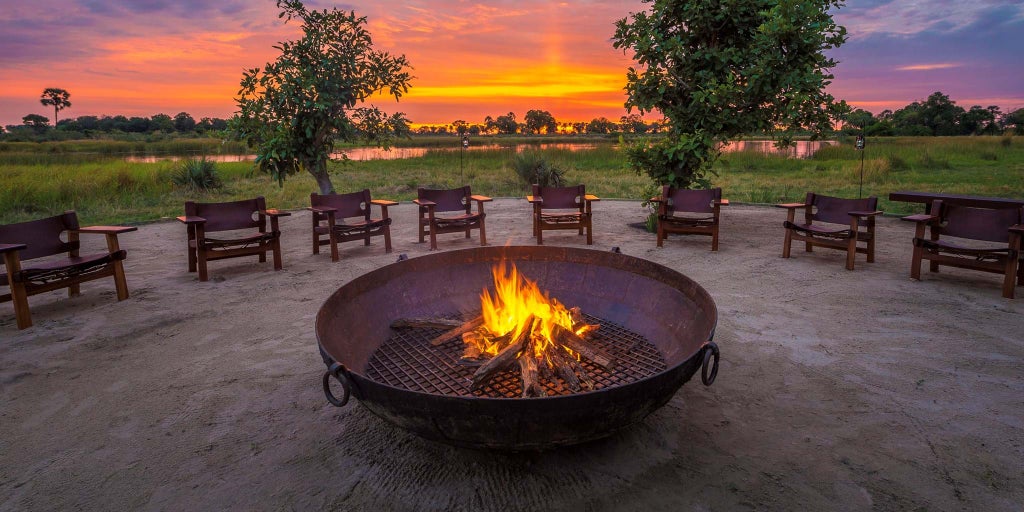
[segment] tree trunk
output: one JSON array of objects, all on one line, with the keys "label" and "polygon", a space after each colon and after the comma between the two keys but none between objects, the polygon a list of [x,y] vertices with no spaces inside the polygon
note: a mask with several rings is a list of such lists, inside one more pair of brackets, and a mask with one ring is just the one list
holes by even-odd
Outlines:
[{"label": "tree trunk", "polygon": [[325,158],[316,162],[312,165],[308,167],[310,173],[315,179],[318,185],[321,195],[324,195],[334,193],[334,189],[327,168],[327,162]]}]

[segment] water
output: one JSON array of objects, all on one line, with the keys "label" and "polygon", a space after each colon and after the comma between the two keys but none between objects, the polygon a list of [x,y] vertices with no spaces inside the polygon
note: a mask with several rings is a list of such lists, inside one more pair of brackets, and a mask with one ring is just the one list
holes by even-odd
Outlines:
[{"label": "water", "polygon": [[[350,160],[357,161],[406,159],[422,157],[429,151],[460,151],[459,147],[433,147],[429,148],[407,147],[395,147],[388,149],[371,147],[349,148],[342,152],[337,152],[331,156],[339,159],[344,152]],[[775,147],[773,141],[736,141],[728,144],[723,148],[723,152],[754,151],[769,154],[783,154],[795,158],[809,158],[820,148],[832,144],[832,141],[796,141],[795,146],[781,150]],[[599,145],[595,143],[543,143],[537,144],[502,145],[496,144],[470,145],[467,151],[501,150],[514,148],[518,152],[530,150],[540,150],[555,149],[573,151],[584,151],[596,149]],[[127,162],[154,163],[162,161],[176,161],[199,156],[163,155],[136,156],[124,157]],[[207,159],[216,162],[243,162],[255,160],[255,155],[206,155]]]}]

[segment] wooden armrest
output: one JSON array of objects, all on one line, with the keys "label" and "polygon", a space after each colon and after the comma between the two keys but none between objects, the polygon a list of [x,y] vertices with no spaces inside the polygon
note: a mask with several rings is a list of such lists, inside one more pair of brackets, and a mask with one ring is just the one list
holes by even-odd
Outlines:
[{"label": "wooden armrest", "polygon": [[587,201],[592,201],[592,202],[596,201],[600,201],[600,199],[597,195],[586,194],[584,199]]},{"label": "wooden armrest", "polygon": [[432,207],[436,206],[436,203],[432,201],[421,199],[414,199],[413,202],[418,205],[424,207]]},{"label": "wooden armrest", "polygon": [[917,214],[913,215],[907,216],[901,218],[901,220],[915,222],[929,222],[936,221],[940,218],[936,215],[924,214]]},{"label": "wooden armrest", "polygon": [[533,203],[543,203],[543,198],[538,196],[527,195],[526,198],[528,202]]},{"label": "wooden armrest", "polygon": [[722,200],[714,201],[714,204],[722,205],[723,206],[727,206],[730,204],[728,199],[720,199]]},{"label": "wooden armrest", "polygon": [[489,202],[494,200],[490,197],[479,195],[471,195],[471,199],[475,201],[482,202]]},{"label": "wooden armrest", "polygon": [[206,223],[207,219],[197,216],[178,216],[177,220],[183,223],[191,225],[192,224],[197,224]]},{"label": "wooden armrest", "polygon": [[390,200],[380,199],[375,199],[371,200],[371,204],[373,204],[381,206],[393,206],[399,204],[398,202]]},{"label": "wooden armrest", "polygon": [[0,254],[12,251],[18,251],[23,250],[27,248],[27,244],[8,244],[0,243]]},{"label": "wooden armrest", "polygon": [[134,226],[91,226],[89,227],[83,227],[76,230],[69,230],[69,232],[104,234],[119,234],[128,232],[137,231],[138,228]]},{"label": "wooden armrest", "polygon": [[291,212],[282,211],[275,209],[269,209],[265,210],[259,210],[259,213],[265,215],[276,218],[277,217],[290,216]]},{"label": "wooden armrest", "polygon": [[306,208],[312,212],[319,213],[325,213],[336,212],[337,210],[336,208],[328,206],[312,206]]},{"label": "wooden armrest", "polygon": [[806,207],[810,206],[810,205],[803,203],[785,203],[783,204],[779,204],[775,205],[776,207],[789,209],[793,209],[802,207]]},{"label": "wooden armrest", "polygon": [[1017,233],[1024,235],[1024,224],[1017,224],[1017,225],[1010,226],[1009,231]]},{"label": "wooden armrest", "polygon": [[664,202],[665,200],[664,198],[660,196],[656,196],[649,199],[649,202],[658,203]]},{"label": "wooden armrest", "polygon": [[883,213],[882,211],[849,211],[848,215],[860,217],[866,217],[875,216],[879,215]]}]

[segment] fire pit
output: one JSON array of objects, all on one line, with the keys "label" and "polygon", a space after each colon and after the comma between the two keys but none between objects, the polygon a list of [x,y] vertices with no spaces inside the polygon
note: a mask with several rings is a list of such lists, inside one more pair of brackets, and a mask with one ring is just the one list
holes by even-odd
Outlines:
[{"label": "fire pit", "polygon": [[[556,247],[486,247],[432,254],[392,264],[362,276],[341,287],[322,306],[315,322],[320,351],[328,370],[323,379],[325,395],[332,404],[343,406],[350,394],[383,419],[428,438],[461,446],[522,450],[574,444],[607,436],[640,420],[664,404],[701,368],[704,384],[711,384],[717,372],[718,350],[712,341],[717,318],[715,303],[704,289],[682,274],[649,261],[610,252]],[[614,365],[602,365],[581,357],[579,362],[592,382],[584,391],[572,392],[558,380],[544,381],[542,397],[521,398],[523,387],[519,373],[513,370],[495,376],[484,385],[473,386],[474,368],[460,364],[464,344],[458,337],[432,345],[445,330],[441,325],[396,330],[391,324],[409,318],[468,318],[479,313],[481,291],[491,284],[493,267],[507,262],[517,265],[518,271],[563,304],[580,307],[587,323],[602,325],[592,341],[595,349],[615,360]],[[329,387],[332,376],[343,385],[341,399]]]}]

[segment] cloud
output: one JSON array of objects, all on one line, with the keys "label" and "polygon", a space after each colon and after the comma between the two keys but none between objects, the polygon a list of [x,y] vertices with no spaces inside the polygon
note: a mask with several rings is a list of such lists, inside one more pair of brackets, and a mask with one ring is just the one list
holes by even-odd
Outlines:
[{"label": "cloud", "polygon": [[918,64],[902,66],[895,68],[898,71],[927,71],[941,69],[946,69],[959,67],[963,65],[958,63],[936,63],[934,64]]}]

